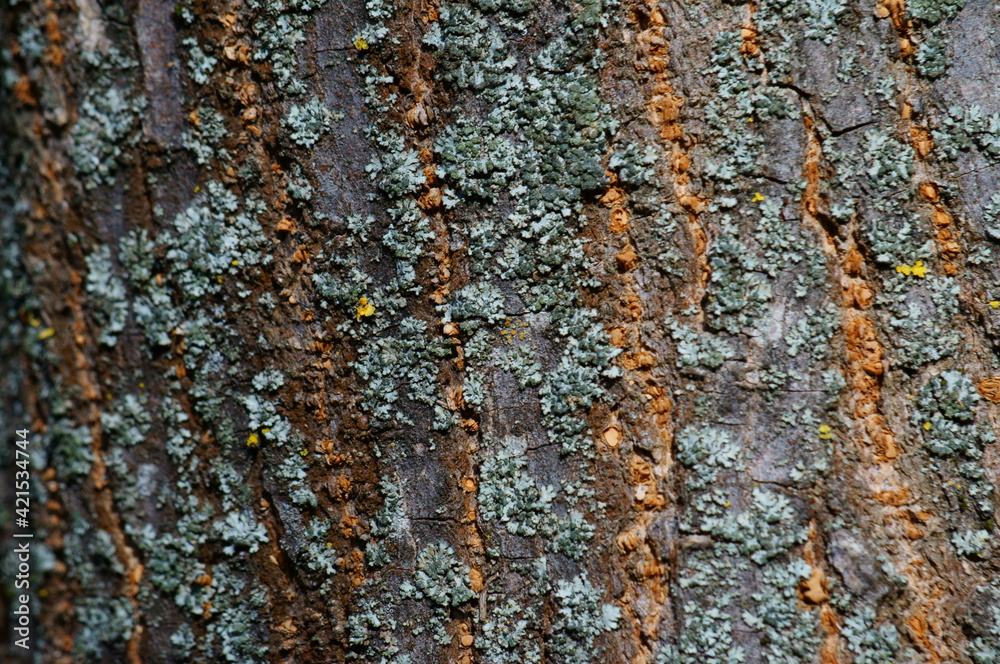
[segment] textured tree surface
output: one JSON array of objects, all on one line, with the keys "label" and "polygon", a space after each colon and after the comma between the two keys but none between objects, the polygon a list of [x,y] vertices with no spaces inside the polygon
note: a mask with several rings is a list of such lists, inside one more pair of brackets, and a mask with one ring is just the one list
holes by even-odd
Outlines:
[{"label": "textured tree surface", "polygon": [[[0,211],[3,391],[4,661],[103,662],[788,664],[1000,663],[1000,584],[994,516],[1000,418],[1000,70],[997,5],[985,0],[681,0],[659,3],[638,0],[150,0],[10,0],[3,8]],[[32,434],[33,650],[12,645],[14,430],[25,425]]]}]

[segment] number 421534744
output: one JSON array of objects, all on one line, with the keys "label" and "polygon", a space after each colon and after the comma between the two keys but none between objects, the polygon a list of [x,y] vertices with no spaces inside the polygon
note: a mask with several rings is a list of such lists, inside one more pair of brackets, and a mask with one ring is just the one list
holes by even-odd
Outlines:
[{"label": "number 421534744", "polygon": [[27,450],[29,443],[27,429],[20,429],[16,431],[18,438],[15,442],[16,448],[16,457],[15,464],[18,469],[15,473],[15,511],[19,519],[27,519],[30,505],[29,498],[30,457]]}]

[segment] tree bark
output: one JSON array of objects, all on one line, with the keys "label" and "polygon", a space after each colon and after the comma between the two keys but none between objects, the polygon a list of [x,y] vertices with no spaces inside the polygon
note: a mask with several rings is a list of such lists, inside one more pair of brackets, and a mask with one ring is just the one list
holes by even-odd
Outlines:
[{"label": "tree bark", "polygon": [[[1000,108],[996,5],[980,0],[691,2],[510,0],[203,0],[110,2],[43,0],[0,7],[3,40],[2,347],[6,651],[12,662],[232,662],[788,664],[1000,663],[1000,599],[995,515],[1000,417]],[[15,646],[15,430],[30,429],[32,651]]]}]

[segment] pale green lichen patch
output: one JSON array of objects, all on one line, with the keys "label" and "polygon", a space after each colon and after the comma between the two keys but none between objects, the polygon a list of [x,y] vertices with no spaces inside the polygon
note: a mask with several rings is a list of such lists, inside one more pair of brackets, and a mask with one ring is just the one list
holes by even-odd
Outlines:
[{"label": "pale green lichen patch", "polygon": [[726,514],[722,516],[708,516],[701,521],[700,530],[709,533],[725,544],[717,546],[718,550],[747,557],[759,566],[806,540],[808,531],[803,526],[792,526],[797,520],[797,514],[788,498],[779,493],[755,487],[752,492],[748,509],[737,514]]},{"label": "pale green lichen patch", "polygon": [[[748,490],[736,484],[746,468],[747,455],[759,454],[766,444],[747,445],[726,428],[691,425],[677,434],[677,458],[688,470],[684,485],[687,508],[678,525],[685,549],[678,573],[678,591],[685,600],[681,612],[682,624],[676,636],[661,641],[656,660],[659,664],[731,663],[752,661],[750,652],[736,642],[736,633],[749,631],[760,635],[760,660],[776,664],[780,662],[810,662],[820,640],[818,618],[798,605],[799,582],[810,575],[812,569],[797,559],[793,551],[808,539],[806,518],[797,500],[778,490],[756,485]],[[795,412],[786,425],[797,431],[816,423],[811,413]],[[808,482],[811,475],[803,471],[793,475],[800,481]],[[749,583],[757,590],[749,596],[744,590]]]},{"label": "pale green lichen patch", "polygon": [[478,496],[479,508],[484,520],[502,522],[510,533],[525,536],[536,535],[551,511],[557,492],[554,486],[537,486],[534,476],[526,471],[527,459],[509,450],[502,450],[495,455],[484,460],[480,468],[480,486]]},{"label": "pale green lichen patch", "polygon": [[371,539],[367,543],[365,549],[365,558],[368,565],[373,568],[380,568],[387,564],[390,560],[386,544],[399,537],[402,532],[405,515],[400,486],[384,478],[380,484],[384,501],[382,506],[375,514],[370,521],[368,534]]},{"label": "pale green lichen patch", "polygon": [[224,519],[217,521],[213,524],[213,529],[226,544],[223,548],[223,553],[232,556],[238,548],[244,548],[251,553],[257,552],[260,543],[265,543],[269,541],[266,529],[262,524],[256,523],[250,515],[235,511],[229,513]]},{"label": "pale green lichen patch", "polygon": [[769,664],[782,664],[789,661],[796,662],[809,662],[821,641],[819,619],[815,613],[800,610],[798,603],[798,592],[801,581],[811,576],[812,568],[800,559],[784,565],[775,565],[765,570],[762,576],[762,590],[751,597],[757,602],[756,606],[742,613],[741,618],[748,627],[766,635],[766,639],[762,639],[763,660]]},{"label": "pale green lichen patch", "polygon": [[74,653],[84,661],[97,661],[106,656],[109,648],[120,649],[123,644],[128,642],[135,627],[132,605],[126,597],[108,597],[98,596],[77,599],[74,608],[74,614],[81,627],[73,645]]},{"label": "pale green lichen patch", "polygon": [[525,606],[509,598],[502,602],[494,604],[488,616],[488,620],[481,625],[482,634],[476,637],[475,646],[488,664],[518,664],[522,662],[536,664],[541,661],[542,648],[536,633],[537,629],[537,613],[532,606]]},{"label": "pale green lichen patch", "polygon": [[865,607],[855,614],[845,617],[843,627],[841,632],[846,642],[846,646],[856,656],[854,661],[860,664],[890,664],[897,661],[898,653],[900,646],[898,630],[891,624],[885,623],[877,624],[875,611],[869,607]]},{"label": "pale green lichen patch", "polygon": [[698,428],[688,427],[677,438],[679,461],[691,469],[692,476],[689,480],[693,488],[705,488],[715,482],[721,470],[736,468],[742,455],[742,447],[733,440],[729,432],[718,428]]},{"label": "pale green lichen patch", "polygon": [[269,64],[279,87],[284,92],[297,95],[306,91],[306,82],[301,76],[298,54],[299,48],[306,42],[306,26],[312,19],[313,13],[324,4],[325,0],[248,0],[247,6],[253,12],[252,33],[254,38],[252,56],[255,61]]},{"label": "pale green lichen patch", "polygon": [[[301,104],[293,104],[289,109],[282,123],[293,142],[302,147],[311,147],[316,144],[324,134],[330,131],[331,123],[336,117],[328,109],[320,99],[314,97]],[[337,118],[343,118],[342,113]]]},{"label": "pale green lichen patch", "polygon": [[[454,548],[445,542],[439,542],[425,547],[419,552],[411,581],[406,582],[399,588],[403,596],[426,601],[433,608],[428,626],[435,631],[434,638],[440,643],[446,643],[449,638],[446,633],[444,627],[450,609],[464,604],[478,596],[471,588],[470,568],[456,558]],[[423,632],[424,626],[415,629],[416,633]]]},{"label": "pale green lichen patch", "polygon": [[705,333],[700,333],[692,327],[674,321],[671,326],[678,356],[677,365],[715,369],[721,366],[725,361],[735,358],[735,353],[730,342],[724,338]]},{"label": "pale green lichen patch", "polygon": [[975,558],[980,557],[985,553],[992,539],[988,531],[980,529],[973,531],[961,531],[957,532],[951,537],[951,541],[957,552],[961,555]]},{"label": "pale green lichen patch", "polygon": [[435,383],[440,359],[451,354],[451,348],[440,341],[429,343],[427,326],[424,321],[414,318],[404,318],[396,328],[396,336],[368,338],[359,349],[359,359],[354,363],[354,367],[360,377],[366,381],[363,404],[375,419],[381,421],[397,420],[402,423],[410,422],[399,402],[400,396],[400,382],[409,388],[406,394],[410,400],[433,406],[437,398]]},{"label": "pale green lichen patch", "polygon": [[928,380],[917,396],[912,422],[922,436],[924,443],[932,454],[945,457],[958,454],[977,459],[981,454],[982,446],[992,441],[992,434],[975,423],[976,415],[974,408],[981,398],[971,380],[960,371],[948,370]]},{"label": "pale green lichen patch", "polygon": [[574,509],[568,509],[563,516],[555,509],[560,500],[560,491],[553,485],[538,485],[534,475],[527,470],[528,458],[509,446],[501,446],[483,461],[479,470],[480,481],[478,499],[479,510],[485,522],[503,524],[509,533],[524,537],[540,536],[546,542],[548,551],[561,553],[575,560],[580,560],[586,552],[595,527],[586,521],[582,513]]},{"label": "pale green lichen patch", "polygon": [[993,432],[977,419],[977,407],[981,398],[970,378],[960,371],[946,370],[928,380],[917,395],[910,423],[919,434],[925,447],[931,455],[931,468],[945,478],[942,487],[944,495],[948,500],[955,500],[963,509],[970,501],[975,509],[972,523],[992,522],[994,487],[980,461],[984,447],[994,441]]},{"label": "pale green lichen patch", "polygon": [[917,283],[898,271],[883,283],[883,290],[876,298],[876,303],[886,309],[888,326],[893,332],[891,339],[893,354],[903,367],[915,368],[953,355],[959,346],[959,333],[953,323],[959,311],[959,286],[953,277],[931,273]]},{"label": "pale green lichen patch", "polygon": [[1000,664],[1000,606],[997,601],[997,593],[995,589],[988,586],[981,586],[976,589],[976,593],[989,603],[980,619],[973,622],[972,626],[977,636],[969,641],[967,654],[975,664]]},{"label": "pale green lichen patch", "polygon": [[418,556],[411,586],[404,587],[404,592],[418,598],[425,599],[433,605],[442,608],[457,606],[469,601],[477,595],[470,587],[470,568],[456,559],[454,549],[447,543],[440,542],[426,546]]},{"label": "pale green lichen patch", "polygon": [[127,447],[132,447],[145,441],[151,428],[152,420],[147,408],[145,397],[132,394],[126,394],[101,415],[101,425],[110,445],[123,445]]},{"label": "pale green lichen patch", "polygon": [[602,593],[593,587],[584,573],[569,580],[560,580],[556,582],[553,595],[557,611],[552,621],[550,636],[551,651],[558,657],[558,661],[568,664],[585,664],[593,661],[595,639],[604,633],[615,629],[621,617],[621,611],[619,607],[609,604],[602,603]]},{"label": "pale green lichen patch", "polygon": [[922,40],[918,47],[916,55],[917,71],[926,78],[931,79],[939,78],[947,71],[950,61],[947,51],[947,40],[942,31],[932,29],[924,31]]},{"label": "pale green lichen patch", "polygon": [[954,17],[964,7],[964,0],[912,0],[906,4],[906,10],[909,15],[923,23],[934,24]]},{"label": "pale green lichen patch", "polygon": [[[139,118],[146,104],[144,98],[113,84],[109,73],[100,68],[95,68],[100,72],[94,86],[86,89],[85,96],[79,106],[79,116],[72,129],[74,166],[88,188],[92,188],[113,183],[119,164],[128,159],[129,149],[137,144],[140,137],[139,128]],[[128,69],[137,65],[126,61],[121,63],[122,68]],[[121,57],[116,54],[108,58],[109,63]]]},{"label": "pale green lichen patch", "polygon": [[115,272],[115,267],[112,261],[110,247],[102,246],[87,257],[86,261],[88,269],[86,291],[96,302],[95,317],[102,326],[100,341],[103,345],[114,346],[118,336],[125,328],[128,315],[125,286]]},{"label": "pale green lichen patch", "polygon": [[980,105],[973,104],[966,106],[950,106],[938,115],[937,127],[932,131],[935,147],[935,153],[948,160],[956,160],[963,153],[976,148],[985,159],[992,163],[1000,159],[1000,140],[995,129],[1000,121],[1000,113],[986,114]]}]

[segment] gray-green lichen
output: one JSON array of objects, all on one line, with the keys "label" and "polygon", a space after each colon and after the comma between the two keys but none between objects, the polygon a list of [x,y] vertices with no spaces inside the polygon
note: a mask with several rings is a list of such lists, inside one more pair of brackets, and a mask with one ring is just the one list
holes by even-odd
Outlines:
[{"label": "gray-green lichen", "polygon": [[898,630],[891,624],[876,624],[876,612],[869,607],[865,607],[858,612],[845,618],[843,627],[841,632],[846,642],[846,646],[856,656],[854,661],[860,664],[887,664],[898,661],[897,656],[900,647]]},{"label": "gray-green lichen", "polygon": [[94,54],[88,59],[87,66],[94,77],[87,87],[78,108],[78,118],[72,129],[72,155],[75,168],[88,188],[112,184],[119,165],[129,159],[129,150],[136,145],[140,137],[139,121],[146,104],[145,98],[134,90],[122,87],[119,81],[129,79],[137,64],[114,49],[107,53]]},{"label": "gray-green lichen", "polygon": [[300,146],[311,147],[326,133],[330,130],[330,125],[334,116],[319,98],[314,97],[301,104],[293,104],[283,120],[283,124],[293,142]]}]

